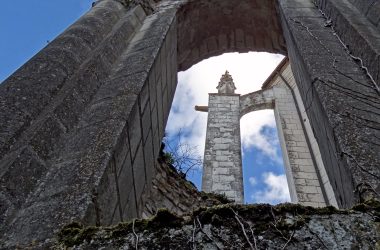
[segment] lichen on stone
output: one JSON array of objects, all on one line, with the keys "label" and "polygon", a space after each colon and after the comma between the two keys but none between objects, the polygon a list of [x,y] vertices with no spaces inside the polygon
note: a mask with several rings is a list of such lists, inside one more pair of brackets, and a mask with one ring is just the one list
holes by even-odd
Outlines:
[{"label": "lichen on stone", "polygon": [[74,247],[78,249],[109,248],[114,249],[133,249],[137,246],[142,249],[246,249],[254,245],[259,249],[340,249],[344,248],[361,249],[373,249],[380,241],[379,222],[373,219],[378,209],[379,202],[372,201],[362,206],[357,206],[350,210],[339,210],[332,207],[316,208],[287,203],[274,206],[267,204],[241,205],[227,204],[210,207],[202,207],[183,217],[179,217],[166,210],[161,210],[152,218],[145,220],[135,220],[110,227],[84,227],[80,224],[73,223],[63,228],[59,235],[59,248]]}]

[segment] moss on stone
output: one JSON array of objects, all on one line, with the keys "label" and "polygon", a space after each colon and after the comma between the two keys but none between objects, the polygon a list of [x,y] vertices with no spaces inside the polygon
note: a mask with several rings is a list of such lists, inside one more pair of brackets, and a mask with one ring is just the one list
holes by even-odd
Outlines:
[{"label": "moss on stone", "polygon": [[120,223],[115,226],[111,227],[84,227],[82,224],[75,222],[65,226],[63,228],[58,235],[58,241],[65,246],[70,247],[80,244],[86,240],[90,241],[97,231],[103,230],[113,239],[122,237],[127,235],[133,232],[133,230],[139,232],[147,230],[150,231],[156,231],[160,230],[164,228],[174,228],[182,226],[184,219],[179,217],[165,209],[160,209],[155,216],[149,219],[137,219],[133,221],[126,222]]},{"label": "moss on stone", "polygon": [[380,222],[380,201],[376,199],[371,199],[356,205],[351,208],[353,209],[351,210],[365,213],[369,213],[373,214],[375,222]]},{"label": "moss on stone", "polygon": [[211,193],[207,193],[203,191],[200,192],[201,197],[203,200],[212,199],[217,201],[221,203],[222,204],[226,204],[233,203],[233,201],[227,198],[227,196],[223,194]]},{"label": "moss on stone", "polygon": [[166,209],[160,209],[157,213],[152,219],[148,220],[148,227],[153,229],[171,227],[177,227],[181,226],[184,219],[172,213]]},{"label": "moss on stone", "polygon": [[96,227],[85,227],[79,223],[78,222],[74,222],[68,225],[67,225],[59,232],[58,236],[59,242],[60,242],[69,247],[79,244],[86,240],[90,240],[94,234],[99,229]]},{"label": "moss on stone", "polygon": [[[350,213],[364,212],[374,214],[379,213],[380,203],[377,201],[368,201],[368,202],[354,206],[352,210],[339,210],[333,207],[314,208],[297,204],[286,203],[273,206],[266,204],[240,205],[236,204],[226,204],[209,207],[202,207],[194,211],[184,219],[164,209],[159,210],[155,216],[146,220],[137,219],[133,221],[122,223],[112,227],[85,227],[79,223],[72,223],[64,227],[59,234],[59,242],[67,247],[79,245],[85,241],[90,242],[94,237],[98,231],[103,231],[102,239],[111,239],[116,242],[135,232],[153,233],[160,242],[152,242],[152,244],[164,244],[174,239],[167,237],[168,229],[180,228],[186,225],[192,225],[199,220],[202,225],[209,224],[216,227],[228,227],[232,235],[237,235],[241,233],[241,223],[246,227],[250,227],[255,235],[266,235],[266,237],[281,238],[291,238],[292,232],[300,230],[316,215],[328,215],[337,214],[350,215]],[[183,240],[181,237],[176,240]]]}]

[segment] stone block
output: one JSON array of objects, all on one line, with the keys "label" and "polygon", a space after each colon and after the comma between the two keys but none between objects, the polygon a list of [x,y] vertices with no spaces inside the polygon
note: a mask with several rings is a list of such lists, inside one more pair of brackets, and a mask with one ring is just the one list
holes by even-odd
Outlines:
[{"label": "stone block", "polygon": [[120,204],[123,209],[126,205],[131,191],[134,195],[135,190],[134,187],[134,180],[132,167],[132,163],[131,159],[130,154],[128,154],[117,176],[120,200]]},{"label": "stone block", "polygon": [[169,115],[170,109],[171,108],[170,105],[168,98],[168,94],[167,91],[168,91],[167,87],[163,90],[162,95],[162,105],[163,111],[163,126],[166,127],[166,123]]},{"label": "stone block", "polygon": [[164,122],[163,105],[163,98],[162,93],[161,78],[158,78],[157,84],[157,88],[159,91],[158,90],[156,94],[157,96],[157,112],[158,116],[159,134],[161,136],[163,136],[163,132],[165,128],[164,126]]},{"label": "stone block", "polygon": [[72,94],[67,96],[63,102],[55,109],[54,113],[55,115],[63,125],[65,128],[70,129],[78,122],[79,117],[85,106],[83,101],[77,92],[74,90]]},{"label": "stone block", "polygon": [[156,78],[156,73],[155,71],[157,66],[157,62],[155,62],[155,63],[150,73],[149,72],[149,77],[148,81],[149,85],[149,96],[151,107],[152,108],[153,108],[153,104],[156,103],[157,95],[157,90],[158,92],[157,85],[157,84],[155,80]]},{"label": "stone block", "polygon": [[136,153],[138,146],[142,140],[142,134],[140,122],[140,115],[138,109],[138,105],[135,105],[132,110],[129,117],[128,126],[128,131],[130,146],[131,150],[131,154],[134,156]]},{"label": "stone block", "polygon": [[11,208],[19,208],[29,195],[36,187],[39,180],[47,170],[45,163],[32,149],[25,147],[16,153],[12,160],[8,162],[3,162],[1,165],[3,171],[1,176],[0,183],[1,187],[0,196],[4,198],[2,205],[3,209],[7,210]]},{"label": "stone block", "polygon": [[152,129],[151,114],[150,108],[148,106],[143,112],[141,120],[142,134],[143,135],[142,140],[144,144],[147,138],[149,133],[151,133]]},{"label": "stone block", "polygon": [[146,81],[142,87],[142,88],[139,94],[139,102],[140,114],[142,114],[146,108],[148,105],[149,107],[149,103],[148,103],[150,98],[149,87],[149,81]]},{"label": "stone block", "polygon": [[144,187],[146,183],[146,178],[144,154],[143,147],[141,143],[140,143],[137,149],[137,151],[133,159],[133,173],[137,200],[139,200],[143,191]]},{"label": "stone block", "polygon": [[296,189],[297,193],[311,194],[315,194],[319,193],[316,187],[314,186],[296,186]]},{"label": "stone block", "polygon": [[156,128],[153,133],[153,147],[155,155],[155,159],[157,159],[159,154],[159,152],[161,145],[162,141],[162,137],[159,136],[159,133],[158,128]]},{"label": "stone block", "polygon": [[297,172],[293,173],[293,175],[295,176],[293,177],[303,179],[318,180],[318,179],[315,173],[298,172]]},{"label": "stone block", "polygon": [[45,121],[43,126],[35,129],[34,135],[30,141],[30,145],[33,149],[41,158],[46,159],[51,153],[60,137],[65,133],[65,129],[59,121],[54,117],[48,117]]},{"label": "stone block", "polygon": [[313,202],[323,203],[325,202],[322,194],[320,193],[317,193],[313,194],[307,194],[308,199]]},{"label": "stone block", "polygon": [[115,225],[121,222],[123,222],[122,209],[121,211],[120,204],[118,203],[114,210],[112,220],[110,224],[111,225]]},{"label": "stone block", "polygon": [[152,181],[152,177],[154,176],[154,172],[156,161],[154,152],[153,147],[153,141],[152,132],[150,132],[144,145],[144,151],[145,163],[146,171],[147,185],[149,189],[150,189]]},{"label": "stone block", "polygon": [[158,123],[158,116],[157,103],[153,103],[152,105],[151,114],[152,131],[154,131],[160,127]]},{"label": "stone block", "polygon": [[109,225],[112,221],[113,217],[113,213],[118,205],[118,195],[116,177],[115,168],[115,164],[112,160],[104,172],[99,185],[96,190],[96,203],[98,219],[101,225]]},{"label": "stone block", "polygon": [[135,197],[135,193],[131,190],[128,195],[127,202],[125,206],[122,210],[123,216],[123,221],[127,221],[137,217],[137,206]]},{"label": "stone block", "polygon": [[129,159],[129,164],[131,163],[130,154],[130,149],[128,137],[128,129],[126,125],[125,127],[120,135],[116,146],[114,155],[116,170],[117,175],[119,175],[119,174],[127,160],[128,157]]}]

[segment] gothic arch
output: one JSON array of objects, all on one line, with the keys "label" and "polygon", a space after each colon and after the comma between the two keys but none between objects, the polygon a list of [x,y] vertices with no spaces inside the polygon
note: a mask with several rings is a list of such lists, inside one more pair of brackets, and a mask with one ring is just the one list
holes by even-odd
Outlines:
[{"label": "gothic arch", "polygon": [[289,189],[292,202],[297,202],[301,204],[315,206],[324,206],[329,205],[338,206],[330,181],[327,177],[326,168],[321,158],[319,145],[312,130],[306,110],[298,89],[288,58],[285,58],[277,67],[262,86],[262,90],[247,94],[240,97],[240,115],[243,116],[250,112],[265,109],[273,109],[275,117],[277,130],[282,150],[284,165]]}]

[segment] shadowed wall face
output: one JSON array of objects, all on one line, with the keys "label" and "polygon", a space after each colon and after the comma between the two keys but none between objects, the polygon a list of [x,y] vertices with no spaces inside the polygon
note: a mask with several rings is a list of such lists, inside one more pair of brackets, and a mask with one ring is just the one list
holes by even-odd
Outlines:
[{"label": "shadowed wall face", "polygon": [[201,0],[199,1],[190,1],[182,5],[177,14],[178,18],[178,67],[179,71],[185,70],[204,59],[214,56],[229,52],[238,52],[261,51],[275,53],[286,54],[286,47],[277,10],[277,2],[273,0],[268,1],[258,0],[223,1],[217,0]]},{"label": "shadowed wall face", "polygon": [[[0,85],[0,201],[2,242],[7,246],[37,242],[44,242],[66,223],[75,220],[88,224],[108,224],[140,215],[145,199],[142,191],[150,188],[152,175],[175,89],[177,71],[182,70],[207,57],[233,51],[262,51],[286,53],[285,41],[295,78],[313,130],[321,149],[322,159],[340,207],[348,207],[365,197],[379,193],[380,111],[379,95],[373,86],[379,81],[379,31],[362,12],[348,2],[325,0],[316,1],[317,7],[311,0],[253,1],[178,1],[160,1],[150,7],[148,1],[135,1],[130,5],[126,1],[102,0],[94,8]],[[374,81],[348,53],[342,43],[347,44],[367,67]],[[325,12],[329,20],[322,15],[318,8]]]}]

